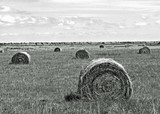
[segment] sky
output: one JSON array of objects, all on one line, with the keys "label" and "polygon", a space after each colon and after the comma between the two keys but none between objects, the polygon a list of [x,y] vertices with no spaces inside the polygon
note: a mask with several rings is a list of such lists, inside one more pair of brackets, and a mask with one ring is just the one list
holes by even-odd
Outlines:
[{"label": "sky", "polygon": [[[68,42],[73,41],[135,41],[158,41],[160,36],[160,0],[0,0],[0,42],[14,42],[47,41],[64,41]],[[59,21],[63,21],[63,23],[58,23],[57,25],[53,25],[53,22],[47,22],[52,25],[35,25],[39,18],[53,19],[54,18]],[[66,16],[79,17],[80,21],[68,19],[58,17],[64,17]],[[80,26],[81,25],[92,22],[90,21],[95,21],[94,25],[90,25]],[[7,6],[6,9],[1,9],[1,5],[2,7]],[[28,19],[25,23],[24,21],[26,17]],[[70,24],[66,26],[66,22]],[[7,26],[3,26],[4,23]],[[22,23],[18,25],[17,23]]]}]

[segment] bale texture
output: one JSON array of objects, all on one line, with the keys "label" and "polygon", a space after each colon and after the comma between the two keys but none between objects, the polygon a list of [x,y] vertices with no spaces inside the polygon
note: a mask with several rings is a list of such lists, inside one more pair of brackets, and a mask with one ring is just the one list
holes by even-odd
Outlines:
[{"label": "bale texture", "polygon": [[100,45],[99,48],[104,48],[104,45]]},{"label": "bale texture", "polygon": [[128,100],[131,96],[132,91],[131,82],[129,77],[123,66],[112,59],[100,58],[101,59],[94,60],[80,72],[78,87],[77,93],[81,95],[81,97],[86,99],[89,100],[95,100],[99,99],[108,100],[123,99]]},{"label": "bale texture", "polygon": [[30,55],[26,52],[18,52],[20,53],[16,53],[12,58],[11,63],[14,64],[29,64],[31,60],[31,59]]},{"label": "bale texture", "polygon": [[87,50],[83,49],[82,50],[78,50],[76,53],[76,58],[81,59],[88,59],[89,57],[89,52]]},{"label": "bale texture", "polygon": [[62,50],[58,47],[57,46],[54,50],[54,52],[60,52]]},{"label": "bale texture", "polygon": [[144,47],[140,49],[139,50],[139,54],[150,54],[150,50],[149,47],[145,47],[147,46]]}]

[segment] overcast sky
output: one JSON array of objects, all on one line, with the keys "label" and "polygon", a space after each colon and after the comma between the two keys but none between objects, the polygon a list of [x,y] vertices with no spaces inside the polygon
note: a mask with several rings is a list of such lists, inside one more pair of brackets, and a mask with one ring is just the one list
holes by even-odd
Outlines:
[{"label": "overcast sky", "polygon": [[49,2],[47,3],[51,2],[49,3],[53,2],[52,3],[56,2],[61,3],[88,3],[92,2],[93,4],[93,2],[98,3],[107,3],[105,4],[110,3],[119,2],[123,3],[130,2],[135,2],[140,3],[138,2],[143,2],[145,6],[145,3],[152,3],[150,4],[159,3],[160,1],[158,0],[0,0],[0,2],[14,2],[12,3],[17,2],[26,3],[26,2],[30,3],[37,2],[47,2],[45,3]]},{"label": "overcast sky", "polygon": [[[158,41],[160,36],[160,31],[159,33],[160,25],[160,12],[160,0],[0,0],[0,5],[5,5],[7,6],[8,4],[14,9],[25,11],[33,11],[34,13],[37,11],[57,11],[61,12],[69,11],[64,15],[67,15],[67,13],[74,12],[74,13],[76,17],[76,11],[78,11],[77,14],[80,13],[85,13],[90,11],[93,15],[95,13],[94,17],[100,18],[97,13],[102,14],[103,14],[102,17],[105,16],[107,17],[106,20],[119,20],[117,19],[123,20],[123,22],[127,25],[123,26],[119,26],[123,28],[121,28],[116,31],[116,30],[108,28],[104,34],[104,30],[99,31],[98,26],[96,31],[90,31],[90,33],[88,33],[86,37],[84,36],[80,38],[82,39],[76,39],[76,32],[73,35],[71,29],[68,33],[72,34],[68,36],[65,36],[63,40],[63,33],[60,33],[62,36],[60,41],[98,41],[131,41],[139,41],[137,40],[144,41],[154,41],[154,40]],[[0,42],[6,41],[4,42],[14,41],[15,38],[17,42],[27,41],[29,42],[30,40],[34,41],[34,38],[27,39],[22,37],[20,38],[17,36],[12,37],[11,34],[8,38],[3,36],[7,34],[6,31],[11,29],[11,31],[17,31],[12,29],[14,28],[13,27],[8,29],[6,28],[1,27],[0,30],[1,35],[0,36]],[[40,40],[37,38],[35,38],[35,41],[59,41],[58,38],[53,40],[48,37],[47,37],[43,39],[43,35]],[[81,32],[86,32],[86,30],[84,30],[78,31],[78,27],[77,29],[77,35]],[[108,29],[110,31],[109,36],[107,33],[106,35]],[[0,15],[5,15],[5,13],[0,13]],[[102,34],[97,32],[98,31],[103,32],[102,33]],[[46,28],[46,30],[50,30],[50,28]],[[72,36],[72,40],[68,38]],[[45,34],[49,31],[44,31]],[[107,16],[109,15],[113,16],[111,17]],[[119,23],[123,25],[125,25],[120,22]],[[65,10],[68,8],[70,10]],[[116,11],[112,11],[115,9],[116,9]],[[110,12],[108,10],[113,10]],[[134,10],[132,11],[130,13],[130,10]],[[133,17],[135,16],[140,16],[138,17]],[[98,34],[102,36],[100,36],[96,35]],[[94,38],[100,37],[97,39]],[[125,11],[123,14],[123,10]],[[8,15],[12,15],[11,13]],[[27,28],[26,26],[26,30],[27,32]],[[74,30],[76,31],[76,27]],[[103,38],[107,38],[107,40],[105,39]],[[114,22],[111,23],[114,24]],[[37,27],[36,30],[38,30]],[[30,31],[29,28],[28,31]],[[17,30],[19,32],[18,33],[21,32]],[[155,23],[157,22],[158,24]],[[65,30],[68,31],[70,30]]]}]

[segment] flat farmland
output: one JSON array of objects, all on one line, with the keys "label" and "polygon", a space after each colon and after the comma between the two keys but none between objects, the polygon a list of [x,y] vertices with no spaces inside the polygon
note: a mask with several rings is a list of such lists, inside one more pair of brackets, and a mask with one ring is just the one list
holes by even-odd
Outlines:
[{"label": "flat farmland", "polygon": [[[160,49],[153,47],[151,49],[151,54],[138,54],[138,48],[113,48],[107,49],[107,47],[101,49],[96,46],[82,46],[76,47],[58,46],[63,48],[61,52],[55,52],[51,49],[44,49],[46,50],[39,49],[27,51],[31,56],[31,63],[27,65],[17,65],[9,64],[12,57],[17,51],[9,51],[0,54],[0,113],[3,114],[159,114],[160,112]],[[123,103],[115,103],[111,104],[106,102],[99,101],[93,102],[85,102],[81,101],[73,102],[65,102],[64,96],[68,94],[77,90],[77,86],[81,69],[85,67],[92,60],[98,58],[112,58],[123,65],[128,73],[131,79],[133,88],[133,92],[132,96],[130,100]],[[84,47],[88,50],[90,54],[90,58],[82,60],[75,58],[75,54],[77,50]]]}]

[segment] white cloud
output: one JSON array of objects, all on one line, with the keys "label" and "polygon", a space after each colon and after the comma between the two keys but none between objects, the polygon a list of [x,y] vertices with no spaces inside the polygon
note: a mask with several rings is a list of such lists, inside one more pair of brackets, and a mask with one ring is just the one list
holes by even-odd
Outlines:
[{"label": "white cloud", "polygon": [[146,26],[148,24],[145,22],[138,22],[134,25],[139,26]]},{"label": "white cloud", "polygon": [[14,23],[16,22],[14,17],[13,17],[9,15],[5,15],[1,16],[0,14],[0,20],[5,22]]},{"label": "white cloud", "polygon": [[160,20],[156,20],[155,24],[156,22],[156,24],[160,24]]},{"label": "white cloud", "polygon": [[11,10],[11,8],[7,6],[0,6],[0,12],[7,12]]}]

